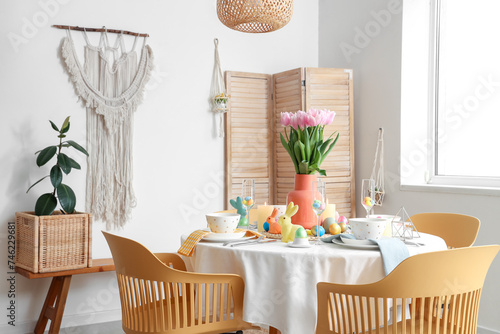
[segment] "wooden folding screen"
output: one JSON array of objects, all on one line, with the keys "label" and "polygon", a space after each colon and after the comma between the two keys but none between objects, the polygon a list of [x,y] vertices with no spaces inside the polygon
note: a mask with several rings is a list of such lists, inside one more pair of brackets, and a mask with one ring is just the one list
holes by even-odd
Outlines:
[{"label": "wooden folding screen", "polygon": [[256,192],[255,196],[258,203],[273,202],[272,192],[273,186],[273,146],[271,141],[273,130],[271,119],[272,115],[272,88],[271,75],[235,72],[226,72],[226,79],[227,91],[230,96],[229,106],[230,110],[226,117],[226,150],[225,164],[226,186],[226,209],[229,201],[241,195],[241,188],[242,180],[246,178],[254,179],[256,184]]},{"label": "wooden folding screen", "polygon": [[[322,178],[327,184],[327,196],[330,203],[335,203],[340,214],[349,217],[355,216],[354,157],[353,108],[353,91],[352,70],[346,69],[314,68],[299,68],[272,75],[272,85],[271,76],[263,74],[232,72],[226,72],[226,81],[230,97],[230,110],[227,115],[226,132],[226,201],[239,195],[241,191],[241,178],[255,178],[259,192],[256,196],[256,203],[286,204],[286,193],[293,189],[295,171],[291,160],[281,144],[279,134],[283,132],[283,128],[280,124],[280,113],[286,111],[309,110],[310,108],[334,110],[337,114],[333,124],[325,128],[325,138],[335,131],[340,132],[340,137],[335,147],[320,167],[326,170],[327,176]],[[245,155],[245,146],[250,150],[250,154]],[[249,143],[248,140],[254,140],[255,144]],[[269,109],[264,111],[266,104]]]}]

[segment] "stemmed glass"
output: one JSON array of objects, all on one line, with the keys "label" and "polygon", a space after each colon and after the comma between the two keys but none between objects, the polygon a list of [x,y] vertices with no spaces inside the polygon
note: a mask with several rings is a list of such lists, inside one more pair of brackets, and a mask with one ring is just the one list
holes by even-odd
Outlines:
[{"label": "stemmed glass", "polygon": [[252,225],[251,227],[250,218],[250,211],[253,206],[254,206],[255,200],[254,193],[255,195],[255,183],[254,179],[243,179],[242,184],[242,195],[243,205],[244,205],[246,209],[247,226],[249,229],[254,226]]},{"label": "stemmed glass", "polygon": [[316,218],[316,245],[321,244],[320,237],[320,217],[326,207],[326,183],[318,179],[317,181],[313,181],[312,188],[312,208],[317,217]]},{"label": "stemmed glass", "polygon": [[361,198],[361,203],[365,209],[367,213],[367,219],[369,215],[371,210],[375,203],[375,181],[372,179],[363,179],[362,181]]}]

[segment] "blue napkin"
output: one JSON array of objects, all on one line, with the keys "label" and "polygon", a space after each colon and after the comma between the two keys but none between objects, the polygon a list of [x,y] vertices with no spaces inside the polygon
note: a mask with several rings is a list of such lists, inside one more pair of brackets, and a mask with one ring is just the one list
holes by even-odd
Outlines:
[{"label": "blue napkin", "polygon": [[331,243],[333,239],[340,239],[340,236],[344,237],[342,238],[355,239],[354,235],[350,234],[341,234],[343,233],[335,235],[330,235],[326,237],[321,238],[320,240],[326,243]]},{"label": "blue napkin", "polygon": [[409,253],[407,248],[405,244],[399,239],[395,238],[384,238],[380,239],[368,239],[372,242],[378,245],[380,250],[383,261],[385,272],[387,276],[400,262],[409,257]]}]

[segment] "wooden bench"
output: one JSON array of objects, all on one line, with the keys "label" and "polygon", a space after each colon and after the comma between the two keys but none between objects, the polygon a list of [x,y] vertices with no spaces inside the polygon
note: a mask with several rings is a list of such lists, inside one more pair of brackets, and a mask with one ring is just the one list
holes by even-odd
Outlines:
[{"label": "wooden bench", "polygon": [[44,333],[48,320],[51,320],[49,334],[55,334],[59,333],[67,297],[72,276],[82,274],[114,271],[115,267],[112,259],[92,259],[92,267],[71,270],[43,273],[34,273],[16,266],[16,272],[29,279],[47,278],[52,276],[52,281],[49,289],[34,331],[35,334],[40,334]]}]

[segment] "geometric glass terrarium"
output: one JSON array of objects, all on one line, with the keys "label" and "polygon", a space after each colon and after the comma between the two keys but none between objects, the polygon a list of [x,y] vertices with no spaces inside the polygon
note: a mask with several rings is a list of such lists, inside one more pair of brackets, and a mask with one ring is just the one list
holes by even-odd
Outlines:
[{"label": "geometric glass terrarium", "polygon": [[[391,222],[392,230],[392,236],[397,237],[403,240],[416,238],[420,237],[420,236],[411,219],[403,205],[399,210]],[[399,219],[397,218],[402,217]]]}]

